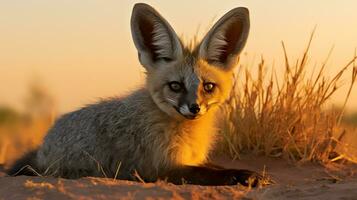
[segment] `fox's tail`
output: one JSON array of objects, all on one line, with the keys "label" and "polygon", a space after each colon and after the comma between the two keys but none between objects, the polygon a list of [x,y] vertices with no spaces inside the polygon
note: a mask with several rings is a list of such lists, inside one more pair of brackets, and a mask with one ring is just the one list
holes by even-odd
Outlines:
[{"label": "fox's tail", "polygon": [[36,170],[38,169],[36,160],[37,150],[32,150],[34,151],[29,152],[23,156],[23,157],[18,160],[7,170],[7,174],[11,175],[12,176],[26,175],[27,176],[35,176],[39,175],[37,171]]}]

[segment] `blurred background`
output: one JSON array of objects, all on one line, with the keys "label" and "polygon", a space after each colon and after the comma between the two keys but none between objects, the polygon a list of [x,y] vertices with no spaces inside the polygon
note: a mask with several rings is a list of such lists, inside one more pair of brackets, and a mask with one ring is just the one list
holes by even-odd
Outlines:
[{"label": "blurred background", "polygon": [[[130,29],[130,16],[133,5],[140,1],[118,0],[79,0],[75,1],[65,0],[34,0],[28,1],[22,0],[0,1],[0,163],[10,160],[27,149],[37,146],[46,130],[57,116],[95,101],[99,98],[122,95],[134,89],[143,83],[144,73],[137,59],[137,54],[131,38]],[[267,65],[282,71],[284,60],[281,40],[285,43],[289,57],[298,59],[304,51],[312,31],[316,25],[315,36],[311,46],[309,63],[313,66],[322,64],[332,48],[333,50],[326,69],[326,74],[332,77],[354,57],[357,44],[357,1],[351,0],[338,1],[334,0],[308,0],[292,1],[280,0],[270,1],[248,0],[228,0],[222,1],[206,0],[156,1],[143,1],[156,8],[170,23],[180,36],[188,40],[196,34],[201,37],[215,20],[234,7],[244,6],[249,8],[251,15],[251,31],[247,45],[242,55],[242,62],[254,67],[264,57]],[[354,87],[347,105],[346,122],[354,124],[357,120],[357,87]],[[351,78],[347,75],[341,83],[341,88],[333,98],[332,103],[338,106],[343,103]]]}]

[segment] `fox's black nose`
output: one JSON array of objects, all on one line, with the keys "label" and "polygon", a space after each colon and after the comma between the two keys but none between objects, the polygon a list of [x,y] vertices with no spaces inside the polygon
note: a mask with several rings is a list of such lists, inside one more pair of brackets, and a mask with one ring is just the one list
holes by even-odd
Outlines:
[{"label": "fox's black nose", "polygon": [[194,103],[195,104],[191,104],[189,108],[190,112],[193,114],[195,114],[199,113],[200,109],[200,106],[198,104]]}]

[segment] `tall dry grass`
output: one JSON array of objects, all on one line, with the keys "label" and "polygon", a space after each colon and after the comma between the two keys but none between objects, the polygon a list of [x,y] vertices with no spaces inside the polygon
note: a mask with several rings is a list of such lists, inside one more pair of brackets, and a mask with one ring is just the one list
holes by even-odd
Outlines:
[{"label": "tall dry grass", "polygon": [[[328,58],[320,67],[317,72],[307,73],[310,45],[314,34],[312,34],[306,49],[301,59],[294,62],[290,62],[284,43],[282,43],[285,62],[285,71],[283,75],[283,81],[279,83],[278,73],[275,69],[268,76],[265,72],[266,66],[263,58],[258,66],[258,74],[255,78],[250,71],[243,67],[244,72],[236,78],[242,81],[236,83],[231,97],[223,107],[223,118],[220,131],[223,139],[219,149],[224,152],[228,152],[233,158],[239,158],[242,153],[252,153],[256,155],[262,155],[285,158],[295,162],[317,161],[322,163],[348,157],[342,150],[346,148],[342,141],[346,131],[340,124],[345,106],[357,76],[357,68],[355,64],[356,57],[346,64],[331,80],[323,74]],[[328,108],[327,104],[333,95],[338,90],[342,75],[347,74],[352,67],[350,87],[349,91],[346,95],[345,105],[339,111]]]}]

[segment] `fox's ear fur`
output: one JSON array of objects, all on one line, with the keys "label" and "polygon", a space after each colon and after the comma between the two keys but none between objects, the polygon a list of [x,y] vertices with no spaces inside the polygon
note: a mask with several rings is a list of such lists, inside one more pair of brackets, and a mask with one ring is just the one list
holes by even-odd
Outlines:
[{"label": "fox's ear fur", "polygon": [[154,68],[157,62],[168,62],[176,60],[182,55],[182,45],[177,35],[173,29],[169,24],[155,9],[148,5],[143,3],[139,3],[134,6],[132,13],[131,20],[131,30],[134,43],[138,51],[140,61],[143,66],[147,68]]},{"label": "fox's ear fur", "polygon": [[248,35],[250,27],[249,13],[248,9],[243,7],[239,7],[232,10],[227,13],[215,23],[215,24],[203,39],[199,47],[199,56],[204,59],[208,62],[223,68],[224,69],[229,69],[234,66],[239,55],[245,45]]}]

